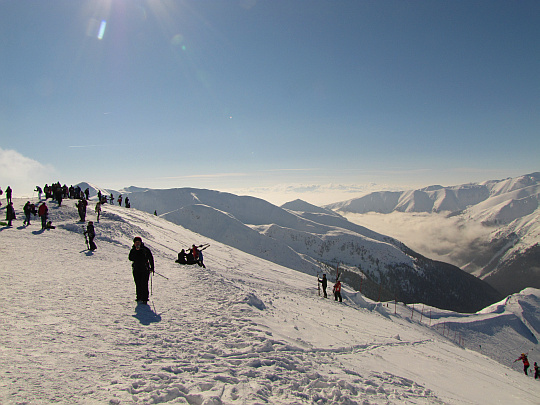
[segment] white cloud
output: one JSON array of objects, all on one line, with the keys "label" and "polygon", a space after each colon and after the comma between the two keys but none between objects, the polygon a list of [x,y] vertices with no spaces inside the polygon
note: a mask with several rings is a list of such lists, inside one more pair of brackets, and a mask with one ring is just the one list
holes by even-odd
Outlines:
[{"label": "white cloud", "polygon": [[33,195],[33,190],[37,184],[43,186],[47,182],[51,182],[55,169],[50,165],[45,165],[37,161],[27,157],[14,150],[0,148],[0,185],[4,191],[8,184],[13,190],[14,197],[28,197]]},{"label": "white cloud", "polygon": [[328,204],[360,197],[374,191],[389,190],[395,191],[403,189],[387,185],[371,183],[367,184],[336,184],[338,183],[324,184],[306,183],[304,184],[299,183],[295,184],[279,184],[274,186],[237,188],[226,190],[232,193],[240,195],[249,195],[261,198],[278,205],[297,199],[301,199],[315,205],[324,205]]},{"label": "white cloud", "polygon": [[390,214],[369,213],[365,214],[344,214],[349,221],[366,227],[380,233],[396,238],[417,252],[429,258],[453,264],[459,267],[463,267],[478,255],[478,243],[487,240],[492,229],[473,221],[466,221],[459,217],[447,217],[443,214],[429,213],[408,213],[394,212]]}]

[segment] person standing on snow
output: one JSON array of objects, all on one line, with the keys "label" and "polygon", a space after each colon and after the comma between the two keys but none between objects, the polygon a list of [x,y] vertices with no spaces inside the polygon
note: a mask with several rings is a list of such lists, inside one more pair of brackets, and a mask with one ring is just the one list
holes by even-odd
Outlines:
[{"label": "person standing on snow", "polygon": [[25,225],[30,225],[30,217],[32,213],[30,201],[27,201],[23,208],[23,211],[25,215],[25,219],[23,223]]},{"label": "person standing on snow", "polygon": [[82,198],[74,205],[78,208],[78,212],[80,217],[80,222],[85,222],[86,213],[86,209],[88,202],[83,198]]},{"label": "person standing on snow", "polygon": [[101,201],[96,202],[95,211],[97,215],[97,222],[99,222],[100,216],[102,210],[101,205]]},{"label": "person standing on snow", "polygon": [[326,274],[323,274],[322,277],[322,279],[318,279],[318,282],[321,283],[323,291],[323,294],[324,298],[327,298],[327,291],[326,293],[327,285],[327,281]]},{"label": "person standing on snow", "polygon": [[145,246],[142,241],[142,238],[137,236],[133,239],[134,244],[129,254],[129,259],[132,263],[133,275],[136,287],[136,302],[143,304],[147,304],[149,297],[148,283],[151,272],[154,272],[154,260],[150,249]]},{"label": "person standing on snow", "polygon": [[524,372],[527,376],[528,374],[528,369],[530,365],[526,354],[524,353],[522,353],[520,357],[517,359],[513,361],[516,362],[520,360],[523,362],[524,368]]},{"label": "person standing on snow", "polygon": [[38,194],[38,199],[41,200],[41,198],[42,190],[40,186],[36,186],[35,190],[33,191],[36,191]]},{"label": "person standing on snow", "polygon": [[9,202],[6,209],[6,219],[8,223],[7,226],[11,227],[12,225],[12,220],[16,219],[15,211],[13,207],[13,203],[11,202]]},{"label": "person standing on snow", "polygon": [[95,235],[95,229],[92,221],[88,222],[86,231],[84,232],[87,236],[88,234],[89,244],[89,248],[92,252],[93,251],[97,249],[97,247],[94,241]]},{"label": "person standing on snow", "polygon": [[341,289],[341,283],[338,279],[334,285],[333,288],[333,292],[335,297],[335,301],[337,301],[342,302]]},{"label": "person standing on snow", "polygon": [[204,250],[209,246],[199,245],[198,254],[198,263],[200,267],[206,268],[205,264],[204,263],[203,250]]},{"label": "person standing on snow", "polygon": [[43,202],[39,207],[38,212],[38,216],[41,217],[42,227],[43,231],[44,230],[46,229],[48,214],[48,208],[45,202]]},{"label": "person standing on snow", "polygon": [[536,379],[540,378],[540,370],[536,362],[535,362],[533,367],[535,372],[534,377]]},{"label": "person standing on snow", "polygon": [[5,190],[7,202],[9,204],[11,201],[12,203],[12,190],[9,185]]}]

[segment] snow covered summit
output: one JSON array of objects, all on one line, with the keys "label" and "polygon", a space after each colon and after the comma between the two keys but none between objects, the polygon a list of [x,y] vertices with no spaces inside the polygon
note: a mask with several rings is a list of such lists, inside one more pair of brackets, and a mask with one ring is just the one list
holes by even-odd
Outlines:
[{"label": "snow covered summit", "polygon": [[[3,332],[0,354],[0,400],[1,404],[44,403],[86,404],[91,403],[128,404],[184,403],[193,405],[270,403],[275,404],[450,404],[537,403],[538,383],[521,372],[518,363],[500,363],[463,347],[477,342],[459,341],[444,324],[444,317],[460,318],[460,314],[419,307],[375,303],[346,287],[343,304],[319,297],[314,277],[265,261],[150,214],[117,206],[105,206],[101,220],[96,225],[98,251],[88,252],[73,201],[67,201],[59,209],[53,201],[48,204],[55,229],[42,231],[37,223],[0,228],[2,319]],[[153,276],[150,306],[136,306],[128,254],[133,236],[139,235],[153,252],[159,275]],[[200,242],[211,243],[205,257],[207,268],[181,266],[173,262],[179,249]],[[538,305],[531,299],[522,311],[530,325],[537,324]],[[534,362],[534,345],[512,347],[512,351],[530,350]],[[25,201],[16,201],[18,213]],[[504,326],[497,338],[504,340]]]}]

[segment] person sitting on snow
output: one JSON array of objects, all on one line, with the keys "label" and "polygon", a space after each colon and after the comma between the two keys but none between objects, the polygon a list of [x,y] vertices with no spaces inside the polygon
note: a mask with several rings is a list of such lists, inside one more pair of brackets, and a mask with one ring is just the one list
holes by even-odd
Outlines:
[{"label": "person sitting on snow", "polygon": [[178,258],[175,262],[179,263],[180,264],[187,264],[187,258],[186,260],[187,255],[184,249],[182,249],[178,254]]}]

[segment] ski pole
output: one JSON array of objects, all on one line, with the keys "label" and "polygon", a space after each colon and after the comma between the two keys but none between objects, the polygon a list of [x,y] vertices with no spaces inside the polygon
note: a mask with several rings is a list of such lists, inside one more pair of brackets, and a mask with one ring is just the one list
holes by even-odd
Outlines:
[{"label": "ski pole", "polygon": [[154,273],[168,280],[169,280],[169,278],[155,271],[152,272]]}]

